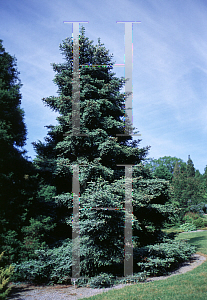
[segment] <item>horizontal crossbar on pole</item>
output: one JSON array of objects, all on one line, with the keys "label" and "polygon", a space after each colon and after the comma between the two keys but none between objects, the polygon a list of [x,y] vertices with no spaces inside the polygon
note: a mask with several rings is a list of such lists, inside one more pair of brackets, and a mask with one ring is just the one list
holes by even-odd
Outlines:
[{"label": "horizontal crossbar on pole", "polygon": [[89,21],[63,21],[63,23],[89,23]]},{"label": "horizontal crossbar on pole", "polygon": [[91,208],[79,208],[79,210],[125,210],[125,208],[112,208],[108,207],[110,208],[106,207],[93,207]]}]

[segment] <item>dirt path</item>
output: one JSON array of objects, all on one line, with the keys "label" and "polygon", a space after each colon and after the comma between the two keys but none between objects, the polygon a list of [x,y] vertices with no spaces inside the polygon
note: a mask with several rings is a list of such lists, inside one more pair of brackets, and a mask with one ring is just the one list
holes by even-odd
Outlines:
[{"label": "dirt path", "polygon": [[[8,299],[19,300],[75,300],[83,298],[88,297],[108,291],[112,289],[119,289],[129,285],[131,284],[120,284],[116,286],[110,287],[112,288],[99,289],[85,288],[87,287],[74,288],[74,286],[68,285],[69,286],[64,285],[46,286],[35,286],[23,284],[18,286],[13,286],[13,290],[11,295]],[[167,276],[163,276],[150,278],[147,279],[147,282],[166,279],[173,276],[185,273],[195,268],[203,263],[207,259],[207,255],[201,254],[203,255],[195,254],[190,262],[183,263],[178,270],[174,272]]]}]

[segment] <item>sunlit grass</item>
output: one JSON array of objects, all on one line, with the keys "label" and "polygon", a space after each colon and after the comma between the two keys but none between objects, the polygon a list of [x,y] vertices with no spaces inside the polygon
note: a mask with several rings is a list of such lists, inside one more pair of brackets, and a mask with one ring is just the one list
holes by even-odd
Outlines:
[{"label": "sunlit grass", "polygon": [[[107,292],[84,299],[99,300],[142,300],[188,300],[198,299],[207,300],[207,261],[201,265],[190,271],[184,274],[173,276],[169,278],[163,280],[146,283],[141,283],[133,285],[128,286],[118,290],[111,290]],[[201,232],[181,233],[177,238],[181,239],[185,239],[189,242],[197,247],[197,252],[203,254],[207,256],[207,231]]]},{"label": "sunlit grass", "polygon": [[180,239],[184,239],[186,240],[190,243],[196,246],[196,251],[207,255],[207,230],[200,232],[196,232],[180,233],[178,237],[176,237]]}]

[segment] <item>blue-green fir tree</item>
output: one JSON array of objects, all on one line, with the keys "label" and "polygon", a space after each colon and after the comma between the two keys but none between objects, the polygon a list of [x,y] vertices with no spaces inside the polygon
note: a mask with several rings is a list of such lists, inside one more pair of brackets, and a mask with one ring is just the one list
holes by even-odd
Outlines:
[{"label": "blue-green fir tree", "polygon": [[[154,179],[150,172],[142,165],[148,153],[149,146],[141,148],[139,139],[134,141],[131,135],[124,136],[125,130],[125,95],[120,91],[124,84],[124,78],[117,78],[113,72],[113,59],[109,52],[99,40],[96,45],[86,37],[84,28],[82,28],[79,39],[80,50],[79,61],[80,65],[88,65],[80,67],[80,129],[86,136],[72,136],[72,105],[73,63],[73,40],[67,37],[59,47],[64,58],[64,62],[59,64],[54,63],[53,68],[56,74],[54,81],[58,88],[58,96],[51,96],[43,99],[44,104],[60,114],[57,118],[58,126],[48,125],[48,133],[44,143],[39,141],[33,144],[37,153],[35,164],[43,185],[53,187],[55,192],[54,201],[58,217],[55,231],[57,240],[72,238],[72,213],[73,203],[72,186],[73,172],[72,165],[78,164],[80,171],[79,177],[80,187],[80,227],[81,249],[81,274],[95,275],[101,271],[115,271],[114,266],[120,266],[123,270],[124,248],[124,203],[125,199],[124,182],[124,168],[116,165],[136,165],[133,169],[133,207],[134,219],[133,230],[134,246],[139,247],[162,240],[161,228],[165,222],[169,222],[174,213],[173,208],[169,203],[169,197],[168,193],[169,183],[161,179]],[[116,206],[117,210],[102,210],[104,208]],[[128,128],[132,128],[132,124],[127,124]],[[119,137],[115,134],[124,134]]]}]

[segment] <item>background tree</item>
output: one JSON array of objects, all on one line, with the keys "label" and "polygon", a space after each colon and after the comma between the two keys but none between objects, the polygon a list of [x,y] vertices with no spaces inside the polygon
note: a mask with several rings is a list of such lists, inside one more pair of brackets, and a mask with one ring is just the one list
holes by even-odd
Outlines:
[{"label": "background tree", "polygon": [[201,176],[197,176],[200,175],[195,170],[193,162],[189,154],[187,164],[184,163],[180,165],[176,164],[174,169],[172,183],[173,188],[174,192],[173,200],[181,209],[181,218],[183,217],[186,212],[194,210],[195,206],[204,201],[203,195],[202,184]]},{"label": "background tree", "polygon": [[[41,204],[41,192],[37,195],[36,191],[38,186],[36,170],[28,160],[26,156],[26,152],[23,148],[26,142],[26,127],[24,121],[24,113],[20,106],[21,104],[21,96],[20,92],[21,84],[15,58],[5,51],[1,40],[0,42],[0,252],[5,251],[5,254],[2,260],[5,264],[9,264],[18,260],[27,259],[33,255],[34,249],[39,249],[46,238],[43,238],[48,230],[49,219],[48,218],[49,214],[47,213],[44,219],[40,215],[40,210],[44,213],[43,206],[46,206],[47,197],[44,197],[44,205]],[[51,224],[51,228],[55,225]],[[50,214],[53,214],[51,209]]]},{"label": "background tree", "polygon": [[179,164],[183,163],[183,160],[176,157],[166,156],[155,159],[151,159],[153,158],[147,159],[146,167],[147,165],[151,170],[155,177],[167,180],[171,182],[172,180],[174,169],[176,162]]},{"label": "background tree", "polygon": [[204,174],[198,177],[201,177],[202,187],[204,202],[205,203],[207,204],[207,165],[204,169]]},{"label": "background tree", "polygon": [[190,155],[188,155],[187,168],[187,178],[194,177],[195,177],[195,170],[193,162],[191,158],[190,159]]},{"label": "background tree", "polygon": [[28,172],[28,164],[23,157],[24,151],[20,148],[25,145],[26,137],[26,128],[23,120],[24,116],[24,111],[20,108],[21,100],[20,88],[21,86],[20,81],[18,78],[18,73],[16,69],[16,60],[6,52],[2,45],[2,41],[0,41],[0,239],[1,251],[6,250],[5,257],[10,253],[10,259],[12,259],[15,253],[15,247],[17,252],[17,250],[20,246],[18,235],[20,232],[20,223],[24,220],[26,210],[25,197],[23,189],[26,188],[27,182],[24,177]]}]

